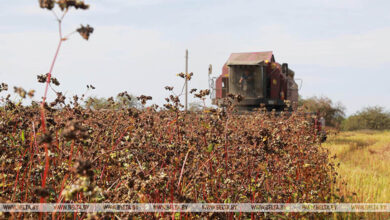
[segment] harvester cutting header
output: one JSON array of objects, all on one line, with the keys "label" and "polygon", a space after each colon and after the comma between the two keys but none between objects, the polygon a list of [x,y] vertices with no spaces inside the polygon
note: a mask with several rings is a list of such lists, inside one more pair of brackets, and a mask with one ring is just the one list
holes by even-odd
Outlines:
[{"label": "harvester cutting header", "polygon": [[222,69],[222,74],[218,77],[211,80],[210,84],[212,91],[212,103],[216,105],[222,105],[222,101],[228,94],[241,95],[245,98],[236,107],[243,110],[251,110],[255,108],[259,108],[262,103],[269,110],[273,109],[280,111],[287,107],[286,100],[290,101],[290,108],[295,109],[298,101],[298,86],[294,78],[295,72],[288,68],[288,63],[280,64],[276,62],[272,51],[266,52],[238,53],[233,53],[225,64]]}]

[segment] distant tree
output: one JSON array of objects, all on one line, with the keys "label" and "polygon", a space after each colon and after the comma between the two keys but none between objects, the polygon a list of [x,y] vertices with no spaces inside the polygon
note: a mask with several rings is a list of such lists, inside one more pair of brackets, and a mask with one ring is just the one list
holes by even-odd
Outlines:
[{"label": "distant tree", "polygon": [[84,102],[84,107],[90,109],[98,110],[103,109],[109,109],[110,107],[110,105],[107,99],[106,98],[88,97]]},{"label": "distant tree", "polygon": [[193,102],[189,103],[189,109],[187,110],[194,112],[200,111],[203,110],[203,106],[202,103],[198,102]]},{"label": "distant tree", "polygon": [[139,102],[135,96],[131,95],[128,96],[131,98],[129,98],[125,96],[120,96],[118,95],[115,99],[111,97],[112,98],[106,98],[100,97],[102,98],[94,97],[89,97],[85,100],[84,105],[85,108],[88,108],[96,110],[105,109],[118,109],[129,108],[133,107],[136,108],[140,108],[141,106],[140,102]]},{"label": "distant tree", "polygon": [[301,98],[300,96],[298,103],[306,112],[318,113],[323,117],[325,118],[326,124],[328,126],[338,127],[344,119],[345,117],[345,107],[340,103],[333,103],[331,99],[327,97],[318,97],[314,96],[306,99]]},{"label": "distant tree", "polygon": [[129,108],[131,107],[136,108],[140,108],[142,107],[141,102],[137,99],[138,98],[132,95],[129,95],[129,98],[125,96],[117,96],[115,100],[115,101],[118,106],[118,108]]},{"label": "distant tree", "polygon": [[353,115],[344,120],[342,124],[342,129],[345,130],[353,130],[366,129],[381,130],[390,129],[390,112],[386,112],[384,108],[379,106],[375,106],[373,107],[367,107]]}]

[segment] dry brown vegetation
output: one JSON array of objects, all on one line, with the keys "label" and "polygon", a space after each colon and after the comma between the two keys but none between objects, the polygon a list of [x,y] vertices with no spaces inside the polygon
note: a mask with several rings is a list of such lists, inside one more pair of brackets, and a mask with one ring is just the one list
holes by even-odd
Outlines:
[{"label": "dry brown vegetation", "polygon": [[[242,115],[233,112],[233,103],[241,97],[231,96],[225,101],[231,106],[223,109],[209,109],[202,113],[188,113],[181,111],[179,97],[170,95],[164,108],[159,108],[155,105],[140,110],[135,108],[97,111],[83,108],[78,104],[78,98],[74,96],[73,105],[65,105],[60,102],[45,107],[47,125],[45,134],[41,132],[41,124],[38,105],[25,107],[6,100],[1,110],[0,133],[1,168],[0,187],[1,202],[38,202],[41,196],[49,203],[66,202],[73,202],[178,203],[204,202],[213,203],[256,203],[273,202],[277,203],[322,202],[332,202],[331,185],[335,178],[334,165],[328,161],[328,153],[320,147],[311,119],[298,112],[290,114],[283,113],[278,116],[260,111]],[[42,188],[45,159],[44,143],[48,145],[49,164],[46,187]],[[161,214],[142,214],[146,217],[161,216]],[[207,95],[207,91],[199,91],[198,96]],[[139,96],[146,102],[149,96]],[[182,215],[195,217],[196,213]],[[221,217],[229,215],[213,213]]]}]

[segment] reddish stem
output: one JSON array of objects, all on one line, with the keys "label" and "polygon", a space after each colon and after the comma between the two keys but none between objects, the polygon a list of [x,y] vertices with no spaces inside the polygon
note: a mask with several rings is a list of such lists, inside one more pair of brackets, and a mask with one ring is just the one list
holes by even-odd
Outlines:
[{"label": "reddish stem", "polygon": [[104,164],[103,168],[100,178],[100,179],[102,182],[103,183],[104,183],[103,178],[103,176],[105,169],[106,166]]},{"label": "reddish stem", "polygon": [[125,131],[122,132],[120,136],[115,143],[116,144],[112,146],[111,150],[117,149],[116,148],[119,144],[121,140],[128,130],[128,128],[126,128]]},{"label": "reddish stem", "polygon": [[72,158],[74,147],[74,139],[71,144],[71,146],[69,158],[68,163],[69,169],[72,167],[70,167],[72,159]]},{"label": "reddish stem", "polygon": [[[22,166],[22,162],[20,162],[19,165],[20,167],[17,171],[16,180],[14,186],[14,193],[13,191],[12,201],[14,200],[16,192],[16,190],[19,178],[20,171]],[[23,158],[28,150],[28,148],[27,148],[22,155],[22,159]]]},{"label": "reddish stem", "polygon": [[[61,31],[61,20],[59,20],[59,26],[60,38],[51,66],[48,74],[47,77],[45,90],[43,98],[41,105],[41,119],[42,133],[45,133],[46,131],[45,111],[44,107],[46,102],[48,87],[50,83],[51,78],[51,74],[53,70],[56,61],[63,41]],[[45,154],[45,168],[42,180],[42,188],[45,188],[47,175],[49,168],[49,162],[48,147],[46,143],[44,144]],[[40,203],[44,203],[45,202],[45,198],[41,197],[40,199]]]}]

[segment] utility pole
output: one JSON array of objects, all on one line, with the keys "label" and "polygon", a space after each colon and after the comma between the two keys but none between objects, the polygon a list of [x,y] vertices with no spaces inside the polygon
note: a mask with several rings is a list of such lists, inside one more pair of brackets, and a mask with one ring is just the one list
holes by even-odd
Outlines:
[{"label": "utility pole", "polygon": [[188,78],[187,80],[188,72],[188,48],[186,51],[186,57],[185,72],[185,110],[187,113],[188,107]]}]

